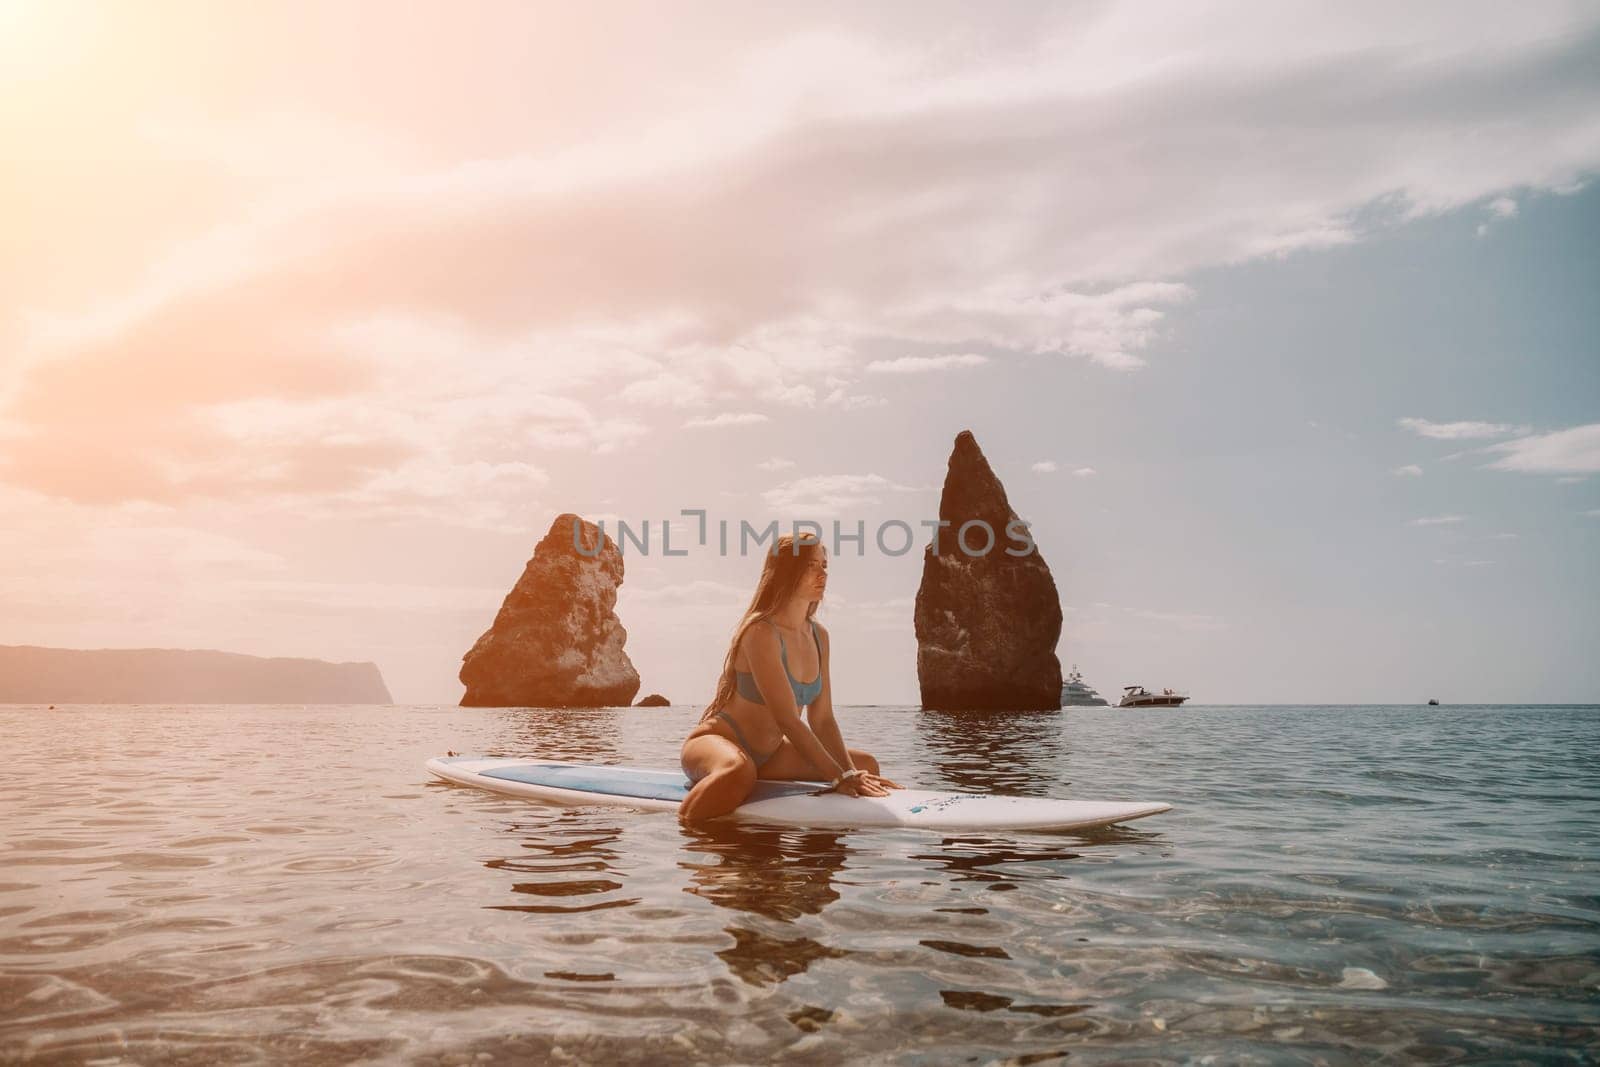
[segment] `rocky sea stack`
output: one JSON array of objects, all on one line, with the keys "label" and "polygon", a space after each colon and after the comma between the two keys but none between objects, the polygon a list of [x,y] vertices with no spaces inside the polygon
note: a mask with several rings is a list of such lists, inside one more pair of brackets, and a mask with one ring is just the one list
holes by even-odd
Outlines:
[{"label": "rocky sea stack", "polygon": [[[1062,676],[1055,649],[1061,634],[1062,616],[1056,585],[1036,546],[1027,555],[1007,555],[1024,549],[1020,537],[1008,536],[1007,525],[1017,521],[1004,490],[970,431],[962,431],[955,439],[940,502],[939,518],[948,521],[925,551],[923,576],[916,598],[914,616],[922,708],[929,710],[1059,710]],[[983,554],[969,555],[957,544],[958,531],[968,520],[983,520],[994,533],[993,547]],[[964,543],[974,554],[984,547],[987,535],[975,525],[968,532]]]},{"label": "rocky sea stack", "polygon": [[640,677],[623,649],[627,635],[614,610],[625,567],[618,545],[594,525],[569,512],[556,518],[503,603],[493,623],[465,656],[459,678],[466,687],[462,706],[517,707],[597,707],[630,705],[640,686]]}]

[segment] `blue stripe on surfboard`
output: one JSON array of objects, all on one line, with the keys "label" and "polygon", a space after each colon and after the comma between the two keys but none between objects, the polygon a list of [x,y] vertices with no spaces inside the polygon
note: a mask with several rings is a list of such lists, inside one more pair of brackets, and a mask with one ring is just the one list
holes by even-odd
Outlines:
[{"label": "blue stripe on surfboard", "polygon": [[[533,763],[487,769],[476,773],[486,777],[560,789],[619,797],[682,801],[691,785],[681,773],[649,771],[599,766],[580,766]],[[806,795],[820,787],[815,783],[759,781],[746,803],[782,797]]]}]

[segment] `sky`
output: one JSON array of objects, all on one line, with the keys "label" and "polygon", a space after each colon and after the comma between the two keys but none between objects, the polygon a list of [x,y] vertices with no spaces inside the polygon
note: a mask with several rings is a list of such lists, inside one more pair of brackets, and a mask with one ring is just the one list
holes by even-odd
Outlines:
[{"label": "sky", "polygon": [[[1600,16],[1594,4],[939,4],[70,4],[0,1],[0,645],[196,648],[378,663],[398,703],[456,703],[459,666],[558,513],[655,528],[652,554],[628,550],[618,609],[645,692],[704,704],[760,569],[759,550],[716,552],[715,523],[811,520],[869,534],[834,554],[826,603],[837,705],[917,702],[913,608],[926,536],[898,557],[872,543],[880,523],[933,521],[954,436],[974,432],[1058,584],[1065,619],[1058,655],[1104,693],[1128,684],[1181,688],[1198,703],[1600,702]],[[707,548],[692,543],[696,507],[714,524]],[[659,553],[665,521],[688,554]]]}]

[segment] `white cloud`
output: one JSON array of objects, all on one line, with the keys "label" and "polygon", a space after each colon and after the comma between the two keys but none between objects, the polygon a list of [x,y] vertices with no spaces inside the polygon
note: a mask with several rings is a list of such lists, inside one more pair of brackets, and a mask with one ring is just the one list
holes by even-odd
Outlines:
[{"label": "white cloud", "polygon": [[915,598],[911,596],[889,598],[881,600],[855,601],[842,594],[829,591],[828,598],[832,608],[840,612],[840,619],[848,618],[850,627],[860,630],[905,633],[911,624],[915,607]]},{"label": "white cloud", "polygon": [[845,388],[841,387],[832,391],[824,397],[823,403],[828,406],[838,407],[846,411],[883,406],[888,403],[887,399],[877,396],[854,394],[847,394]]},{"label": "white cloud", "polygon": [[[882,503],[888,494],[922,492],[916,487],[903,485],[875,474],[840,474],[809,476],[785,483],[764,492],[762,496],[768,506],[785,517],[813,518],[838,516]],[[868,538],[874,535],[869,525]],[[913,523],[914,532],[918,529]]]},{"label": "white cloud", "polygon": [[1033,463],[1030,469],[1036,473],[1054,473],[1057,469],[1057,465],[1054,461],[1048,460],[1044,460]]},{"label": "white cloud", "polygon": [[624,597],[632,603],[645,604],[730,606],[745,603],[749,598],[752,590],[708,579],[697,579],[680,583],[657,586],[643,586],[636,583],[625,583],[619,592],[619,598]]},{"label": "white cloud", "polygon": [[692,407],[704,403],[707,398],[706,392],[700,384],[680,374],[669,372],[630,382],[619,391],[620,400],[650,406],[679,407]]},{"label": "white cloud", "polygon": [[1094,476],[1098,473],[1096,468],[1086,466],[1074,469],[1072,474],[1077,477],[1087,477]]},{"label": "white cloud", "polygon": [[1166,612],[1138,609],[1128,609],[1128,614],[1138,619],[1166,624],[1188,631],[1213,631],[1226,628],[1227,624],[1224,618],[1215,615],[1194,613]]},{"label": "white cloud", "polygon": [[[326,492],[326,487],[223,478],[221,472],[319,467],[205,426],[209,406],[271,397],[291,406],[353,397],[428,424],[431,398],[448,397],[459,422],[514,383],[600,407],[616,397],[645,409],[878,408],[886,399],[850,391],[869,349],[896,342],[1070,356],[1124,371],[1156,358],[1171,308],[1197,296],[1181,279],[1203,268],[1347,244],[1419,217],[1488,203],[1492,217],[1509,217],[1509,198],[1573,191],[1600,163],[1600,95],[1588,74],[1598,13],[1586,7],[1366,10],[1265,7],[1248,19],[1220,21],[1204,8],[1123,5],[987,12],[917,22],[861,7],[731,23],[691,11],[644,57],[651,75],[618,82],[587,62],[536,64],[491,42],[534,38],[541,15],[468,15],[485,42],[447,96],[379,113],[356,105],[412,92],[427,50],[370,50],[356,78],[303,87],[304,70],[263,33],[255,96],[285,102],[254,119],[188,121],[197,71],[120,84],[152,118],[132,137],[120,122],[73,132],[75,164],[49,153],[8,161],[8,181],[30,192],[28,218],[7,235],[11,263],[91,263],[113,245],[96,226],[79,225],[83,191],[104,185],[93,161],[116,157],[120,173],[158,174],[162,212],[120,211],[117,224],[138,228],[117,271],[7,270],[0,340],[16,356],[0,373],[13,476],[46,492],[78,499],[167,499],[193,492]],[[398,433],[331,454],[347,489],[407,464],[419,438]],[[139,381],[175,383],[97,441],[80,432]],[[615,449],[653,428],[619,418],[596,433],[576,428],[556,447]],[[554,78],[564,105],[533,124],[511,101]],[[77,82],[29,87],[34,110],[77,114]],[[564,15],[562,40],[604,39],[605,14]],[[71,443],[100,475],[95,483],[55,461]],[[321,116],[365,113],[369,127],[345,128]],[[399,328],[372,330],[397,308],[407,309]],[[981,34],[984,47],[951,47],[965,33]],[[509,459],[459,451],[458,461]]]},{"label": "white cloud", "polygon": [[1459,524],[1465,521],[1465,516],[1452,514],[1445,514],[1436,516],[1416,518],[1408,521],[1407,525],[1415,527],[1423,527]]},{"label": "white cloud", "polygon": [[978,354],[967,353],[924,357],[918,356],[904,356],[892,359],[869,361],[864,368],[867,373],[902,375],[928,373],[951,368],[960,368],[981,366],[989,362],[988,357]]},{"label": "white cloud", "polygon": [[1503,453],[1502,457],[1488,465],[1491,469],[1531,473],[1586,474],[1600,472],[1600,422],[1545,434],[1529,436],[1490,446],[1489,451]]},{"label": "white cloud", "polygon": [[1419,465],[1413,464],[1408,464],[1393,469],[1392,474],[1398,477],[1419,477],[1423,475],[1423,470]]},{"label": "white cloud", "polygon": [[1422,418],[1406,417],[1398,420],[1398,425],[1426,438],[1442,440],[1454,440],[1488,438],[1528,431],[1526,427],[1477,421],[1463,421],[1444,423],[1432,422]]},{"label": "white cloud", "polygon": [[760,469],[770,471],[778,471],[792,468],[796,465],[795,461],[779,457],[772,457],[755,465]]},{"label": "white cloud", "polygon": [[1600,517],[1600,508],[1586,510],[1581,514],[1587,517]]},{"label": "white cloud", "polygon": [[1499,196],[1491,200],[1485,207],[1490,217],[1488,221],[1477,225],[1476,232],[1477,237],[1484,237],[1490,230],[1491,224],[1503,220],[1513,218],[1518,214],[1519,208],[1518,202],[1510,196]]},{"label": "white cloud", "polygon": [[726,412],[711,416],[694,416],[683,423],[684,428],[709,428],[758,424],[770,421],[769,416],[761,413],[733,413]]}]

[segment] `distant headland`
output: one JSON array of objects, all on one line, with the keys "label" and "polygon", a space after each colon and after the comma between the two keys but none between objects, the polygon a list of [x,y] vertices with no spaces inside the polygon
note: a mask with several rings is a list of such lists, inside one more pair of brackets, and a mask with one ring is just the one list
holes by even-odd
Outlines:
[{"label": "distant headland", "polygon": [[0,646],[0,703],[109,704],[138,703],[199,704],[389,704],[393,701],[377,666],[370,662],[334,663],[304,658],[268,658],[211,650],[149,649],[114,649],[84,650],[26,646]]}]

